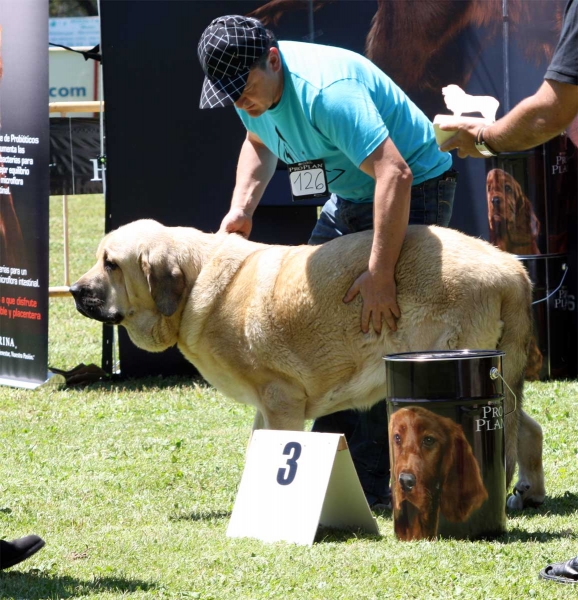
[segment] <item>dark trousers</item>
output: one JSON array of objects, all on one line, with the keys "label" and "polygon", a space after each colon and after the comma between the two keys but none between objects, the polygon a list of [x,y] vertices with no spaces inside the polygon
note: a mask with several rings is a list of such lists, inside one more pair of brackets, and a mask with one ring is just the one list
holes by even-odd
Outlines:
[{"label": "dark trousers", "polygon": [[[343,433],[347,440],[352,458],[363,489],[370,505],[389,496],[389,456],[386,403],[383,400],[367,411],[348,410],[335,413],[320,418],[314,422],[312,430],[317,432],[334,433]],[[446,227],[449,223],[453,206],[457,175],[456,171],[449,171],[440,177],[428,180],[412,188],[409,224],[433,224]],[[352,203],[333,194],[323,207],[318,221],[312,233],[309,244],[317,245],[343,235],[373,228],[373,203]]]}]

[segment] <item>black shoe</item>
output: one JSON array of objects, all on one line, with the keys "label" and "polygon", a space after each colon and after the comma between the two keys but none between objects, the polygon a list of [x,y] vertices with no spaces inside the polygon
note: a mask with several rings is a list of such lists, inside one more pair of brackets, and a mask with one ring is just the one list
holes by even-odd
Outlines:
[{"label": "black shoe", "polygon": [[4,540],[0,540],[0,570],[11,567],[19,563],[28,558],[37,552],[45,545],[45,541],[37,535],[30,535],[8,542]]},{"label": "black shoe", "polygon": [[392,510],[391,490],[389,490],[386,496],[377,496],[373,494],[366,494],[366,498],[369,506],[372,511],[379,513]]},{"label": "black shoe", "polygon": [[549,565],[540,571],[540,578],[551,580],[561,583],[578,583],[578,556],[566,562],[554,563]]}]

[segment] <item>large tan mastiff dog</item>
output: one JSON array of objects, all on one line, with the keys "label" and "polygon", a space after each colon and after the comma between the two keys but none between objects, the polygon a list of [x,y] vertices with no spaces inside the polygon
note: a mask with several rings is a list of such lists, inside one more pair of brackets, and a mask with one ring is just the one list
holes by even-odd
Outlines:
[{"label": "large tan mastiff dog", "polygon": [[156,353],[176,344],[210,384],[232,399],[255,406],[266,428],[302,431],[305,420],[349,408],[366,409],[385,397],[385,369],[382,357],[388,353],[448,349],[499,349],[506,352],[503,375],[517,396],[517,409],[509,392],[506,399],[507,419],[507,477],[509,485],[518,462],[519,479],[509,505],[519,508],[544,501],[541,427],[521,410],[524,374],[531,331],[531,284],[524,269],[517,259],[485,242],[446,228],[409,226],[396,271],[398,302],[401,312],[397,332],[360,332],[361,298],[347,305],[341,301],[354,279],[367,268],[373,232],[348,235],[319,246],[273,246],[250,242],[237,235],[211,234],[184,227],[169,228],[150,220],[139,220],[109,233],[99,245],[96,265],[70,288],[81,314],[105,323],[124,325],[136,346]]}]

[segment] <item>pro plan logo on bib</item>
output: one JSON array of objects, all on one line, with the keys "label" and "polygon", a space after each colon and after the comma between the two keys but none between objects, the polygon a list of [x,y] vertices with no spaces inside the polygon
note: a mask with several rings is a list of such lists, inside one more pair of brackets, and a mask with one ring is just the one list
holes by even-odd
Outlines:
[{"label": "pro plan logo on bib", "polygon": [[290,180],[292,195],[294,201],[305,200],[328,196],[327,180],[324,162],[322,159],[315,160],[305,161],[288,165],[289,176]]}]

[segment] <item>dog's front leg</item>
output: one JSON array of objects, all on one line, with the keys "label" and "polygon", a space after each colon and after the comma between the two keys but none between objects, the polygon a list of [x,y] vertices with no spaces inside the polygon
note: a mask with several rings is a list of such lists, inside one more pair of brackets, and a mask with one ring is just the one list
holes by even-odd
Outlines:
[{"label": "dog's front leg", "polygon": [[261,391],[260,398],[261,413],[264,420],[264,428],[276,430],[303,431],[305,422],[305,409],[306,403],[299,393],[290,384],[283,382],[268,383]]},{"label": "dog's front leg", "polygon": [[261,429],[265,429],[265,421],[262,413],[258,408],[255,413],[252,429],[252,431],[258,430]]}]

